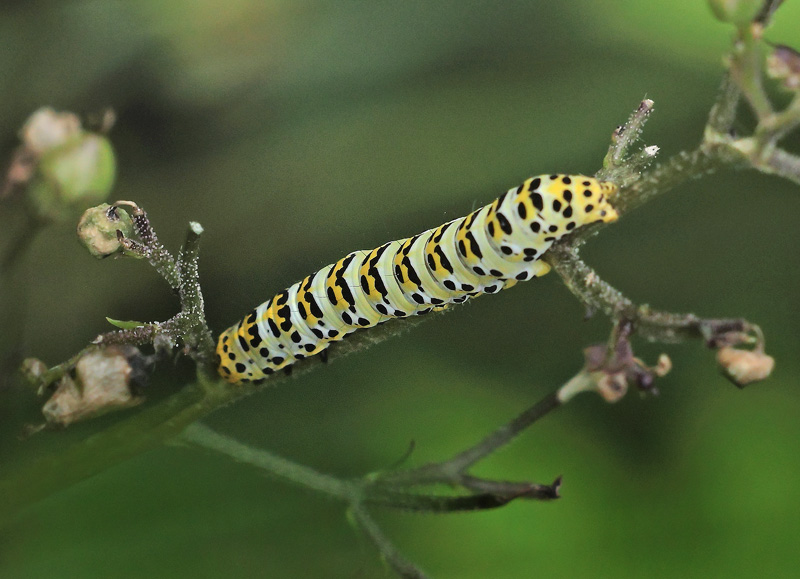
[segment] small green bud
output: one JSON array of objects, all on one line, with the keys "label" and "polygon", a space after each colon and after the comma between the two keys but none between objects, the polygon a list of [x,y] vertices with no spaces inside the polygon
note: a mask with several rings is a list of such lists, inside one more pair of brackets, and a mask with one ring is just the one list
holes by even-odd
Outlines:
[{"label": "small green bud", "polygon": [[128,238],[133,234],[133,224],[129,215],[116,207],[105,203],[87,209],[81,217],[77,229],[78,238],[94,257],[101,258],[106,257],[121,250],[118,231]]},{"label": "small green bud", "polygon": [[115,174],[115,157],[109,140],[104,136],[91,133],[84,133],[58,146],[51,148],[43,154],[39,162],[36,173],[28,189],[29,202],[35,213],[43,219],[58,220],[68,218],[73,210],[88,205],[98,203],[106,199],[113,185]]},{"label": "small green bud", "polygon": [[755,20],[762,8],[764,3],[763,0],[707,0],[712,11],[719,20],[723,22],[729,22],[739,26],[747,25]]}]

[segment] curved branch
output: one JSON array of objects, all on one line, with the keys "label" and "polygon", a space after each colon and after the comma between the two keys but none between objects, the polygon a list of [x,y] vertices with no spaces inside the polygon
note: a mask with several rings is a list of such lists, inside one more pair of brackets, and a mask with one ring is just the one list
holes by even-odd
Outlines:
[{"label": "curved branch", "polygon": [[573,247],[559,247],[552,249],[545,258],[573,294],[586,308],[589,314],[599,310],[614,321],[624,320],[633,324],[636,332],[651,341],[665,343],[674,343],[689,339],[702,339],[709,343],[714,343],[719,336],[731,332],[753,333],[757,326],[743,319],[702,319],[693,314],[678,314],[651,309],[648,305],[636,305],[620,291],[601,279],[597,273],[578,257],[577,249]]}]

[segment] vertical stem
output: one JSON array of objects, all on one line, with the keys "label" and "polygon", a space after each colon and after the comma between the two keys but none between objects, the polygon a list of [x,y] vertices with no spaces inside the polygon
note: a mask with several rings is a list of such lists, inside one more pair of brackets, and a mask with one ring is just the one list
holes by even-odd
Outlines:
[{"label": "vertical stem", "polygon": [[732,72],[745,97],[751,106],[759,121],[772,114],[773,109],[762,83],[761,56],[761,41],[755,34],[760,34],[761,24],[750,24],[739,29],[740,39],[736,41],[731,57]]},{"label": "vertical stem", "polygon": [[178,267],[180,278],[179,292],[182,311],[185,315],[189,325],[184,340],[191,348],[191,352],[201,363],[206,364],[213,359],[214,342],[206,321],[204,311],[204,302],[199,277],[199,243],[203,228],[198,222],[191,222],[186,240],[179,254]]},{"label": "vertical stem", "polygon": [[732,127],[735,120],[738,106],[741,96],[741,90],[735,82],[729,71],[724,74],[721,85],[719,89],[717,99],[710,112],[706,127],[705,136],[705,141],[710,141],[717,140],[721,137],[726,138]]}]

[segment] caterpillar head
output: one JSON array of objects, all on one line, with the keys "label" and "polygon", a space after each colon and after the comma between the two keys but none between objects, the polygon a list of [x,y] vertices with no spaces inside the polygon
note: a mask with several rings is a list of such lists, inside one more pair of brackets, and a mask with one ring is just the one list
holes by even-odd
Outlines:
[{"label": "caterpillar head", "polygon": [[617,220],[619,216],[610,201],[617,192],[617,186],[609,181],[600,181],[592,177],[586,177],[582,175],[550,175],[549,193],[567,205],[572,205],[569,217],[561,211],[564,218],[576,218],[576,224],[580,226],[598,222],[610,223]]},{"label": "caterpillar head", "polygon": [[[562,231],[568,232],[575,228],[598,222],[610,223],[618,219],[618,214],[609,200],[616,194],[617,187],[614,183],[580,175],[571,175],[555,174],[533,178],[528,186],[533,192],[533,204],[547,223],[549,231],[554,232],[564,226]],[[535,198],[536,192],[544,195],[547,200]]]},{"label": "caterpillar head", "polygon": [[607,181],[600,181],[594,178],[587,177],[577,181],[578,186],[575,192],[575,202],[578,212],[585,216],[585,224],[597,222],[609,223],[618,220],[618,214],[610,202],[618,190],[617,184]]}]

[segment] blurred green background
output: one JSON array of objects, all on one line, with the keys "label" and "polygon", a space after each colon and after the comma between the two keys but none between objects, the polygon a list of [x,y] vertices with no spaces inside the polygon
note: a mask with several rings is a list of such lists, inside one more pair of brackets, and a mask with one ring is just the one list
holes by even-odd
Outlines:
[{"label": "blurred green background", "polygon": [[[467,212],[535,173],[560,171],[593,173],[599,166],[611,132],[646,95],[657,103],[643,140],[661,147],[664,158],[695,143],[717,88],[731,33],[700,0],[548,1],[154,1],[4,2],[0,8],[0,153],[8,160],[23,120],[40,105],[86,113],[111,105],[119,116],[111,136],[120,162],[113,198],[134,200],[147,209],[163,241],[176,248],[190,219],[205,226],[201,266],[209,320],[217,331],[295,280],[351,251],[412,234]],[[592,396],[579,398],[476,469],[480,476],[548,482],[564,474],[563,499],[550,504],[518,503],[491,512],[445,516],[377,512],[386,532],[406,555],[438,578],[796,576],[800,557],[800,358],[799,187],[759,174],[726,172],[684,187],[645,206],[591,241],[583,254],[600,273],[638,302],[706,316],[743,316],[762,325],[778,365],[771,380],[740,392],[717,374],[712,354],[695,343],[666,347],[637,343],[637,353],[651,362],[665,350],[676,364],[656,399],[632,394],[613,407]],[[582,347],[607,336],[607,320],[582,321],[583,311],[554,275],[457,309],[389,341],[215,413],[207,422],[224,433],[344,477],[391,466],[415,440],[410,465],[450,456],[552,390],[580,368]],[[0,538],[0,576],[5,578],[178,577],[379,577],[387,574],[371,547],[348,526],[341,506],[218,456],[185,448],[167,447],[145,454],[40,503]],[[106,327],[104,319],[167,319],[178,305],[163,282],[144,264],[130,260],[95,261],[74,240],[74,224],[61,224],[37,237],[20,273],[31,287],[20,340],[26,353],[53,363],[66,359]],[[0,394],[0,469],[95,432],[123,414],[18,441],[20,424],[39,420],[35,400],[16,389]],[[800,4],[787,2],[767,36],[773,42],[800,45]],[[163,364],[149,388],[152,400],[173,391],[190,376],[189,363]],[[0,237],[7,238],[15,215],[0,213]],[[797,135],[786,146],[800,152]]]}]

